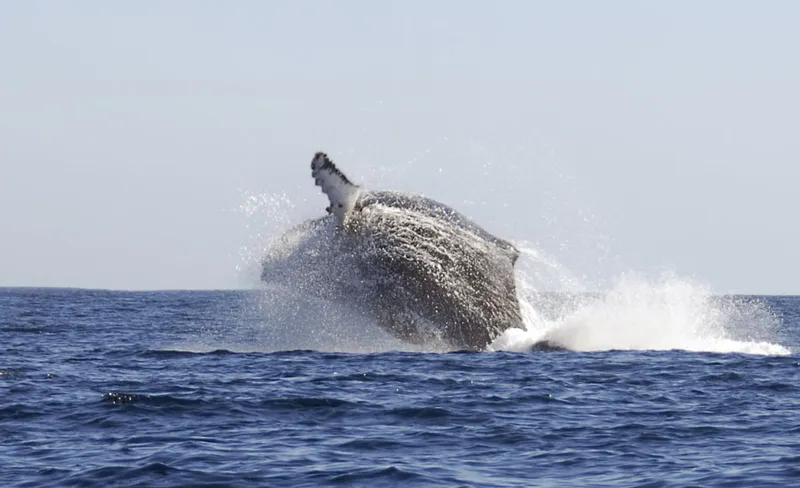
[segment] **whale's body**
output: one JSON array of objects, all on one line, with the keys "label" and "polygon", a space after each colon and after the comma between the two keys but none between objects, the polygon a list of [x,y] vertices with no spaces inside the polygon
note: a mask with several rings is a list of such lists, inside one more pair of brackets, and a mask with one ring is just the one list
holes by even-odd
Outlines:
[{"label": "whale's body", "polygon": [[455,210],[432,199],[393,191],[369,191],[352,184],[324,153],[317,153],[312,162],[312,175],[329,199],[328,216],[306,222],[285,234],[268,252],[263,262],[262,280],[269,281],[279,275],[285,264],[302,268],[302,278],[294,283],[300,290],[331,300],[343,301],[372,318],[383,328],[403,340],[418,344],[433,340],[443,341],[453,348],[465,350],[483,350],[501,333],[510,327],[523,327],[514,278],[514,265],[519,253],[512,244],[489,233]]}]

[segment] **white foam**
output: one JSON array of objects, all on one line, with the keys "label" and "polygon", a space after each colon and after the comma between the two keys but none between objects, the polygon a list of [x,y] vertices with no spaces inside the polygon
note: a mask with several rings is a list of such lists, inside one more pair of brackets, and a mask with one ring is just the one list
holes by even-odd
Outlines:
[{"label": "white foam", "polygon": [[621,275],[607,291],[588,293],[581,287],[572,290],[569,285],[575,278],[568,276],[566,280],[550,279],[549,285],[568,284],[555,293],[541,293],[536,290],[536,277],[524,271],[540,267],[553,268],[554,264],[522,245],[521,261],[529,260],[518,269],[517,280],[526,328],[508,330],[491,344],[493,350],[526,351],[539,341],[546,340],[576,351],[633,350],[677,350],[770,355],[784,355],[792,353],[789,349],[772,341],[780,322],[767,306],[759,300],[739,297],[713,295],[709,287],[671,273],[664,273],[654,278],[632,272]]}]

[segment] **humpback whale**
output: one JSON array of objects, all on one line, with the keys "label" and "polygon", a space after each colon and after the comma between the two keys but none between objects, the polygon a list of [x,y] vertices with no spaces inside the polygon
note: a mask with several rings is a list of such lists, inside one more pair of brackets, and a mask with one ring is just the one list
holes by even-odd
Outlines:
[{"label": "humpback whale", "polygon": [[353,183],[324,152],[317,152],[312,159],[311,172],[316,184],[328,198],[327,215],[303,223],[278,238],[267,251],[262,262],[262,281],[268,282],[278,278],[290,268],[301,273],[292,275],[291,284],[304,293],[345,303],[372,319],[382,328],[404,341],[418,345],[437,340],[459,350],[483,351],[503,331],[513,327],[522,328],[523,323],[515,287],[514,268],[519,252],[512,244],[491,234],[454,209],[435,200],[418,195],[387,190],[369,190]]}]

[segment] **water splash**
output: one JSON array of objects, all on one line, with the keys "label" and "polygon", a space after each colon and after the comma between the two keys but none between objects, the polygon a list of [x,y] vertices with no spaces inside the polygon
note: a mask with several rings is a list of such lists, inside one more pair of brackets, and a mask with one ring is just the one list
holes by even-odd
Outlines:
[{"label": "water splash", "polygon": [[[240,247],[238,269],[241,281],[246,287],[256,289],[257,293],[246,297],[239,305],[234,327],[229,326],[231,321],[207,331],[204,344],[191,344],[191,350],[206,350],[223,349],[240,352],[302,350],[362,353],[390,351],[441,352],[447,349],[444,344],[435,342],[423,345],[408,344],[387,333],[363,313],[349,304],[321,298],[317,289],[312,296],[307,287],[324,287],[329,285],[325,272],[331,263],[313,268],[308,256],[319,256],[320,260],[329,250],[324,238],[327,233],[314,233],[312,229],[296,225],[304,220],[296,215],[297,206],[285,193],[271,194],[243,193],[239,210],[248,222],[246,243]],[[262,262],[266,259],[272,261],[271,274],[275,279],[268,283],[261,283]],[[347,270],[340,270],[339,279],[346,279]],[[312,252],[295,252],[301,245]]]},{"label": "water splash", "polygon": [[258,283],[260,272],[259,264],[262,260],[264,251],[270,248],[275,240],[283,231],[291,226],[296,207],[286,193],[277,193],[263,194],[248,192],[241,192],[241,202],[237,209],[244,219],[244,223],[246,235],[245,242],[239,247],[237,270],[240,274],[240,279],[248,288]]},{"label": "water splash", "polygon": [[[491,350],[526,351],[539,341],[547,340],[575,351],[629,350],[682,350],[703,352],[781,355],[791,354],[790,350],[775,341],[781,322],[764,302],[755,298],[715,295],[708,285],[667,272],[654,277],[633,271],[620,274],[605,290],[599,291],[584,284],[584,279],[564,266],[537,246],[527,242],[517,242],[521,255],[516,268],[517,287],[526,328],[508,330],[494,341]],[[241,209],[252,222],[248,244],[242,246],[240,269],[247,283],[264,291],[251,299],[246,312],[247,332],[237,332],[243,339],[226,348],[269,351],[297,349],[354,352],[376,352],[394,350],[437,352],[448,350],[442,343],[419,346],[404,343],[385,332],[366,316],[342,303],[309,298],[286,287],[259,284],[260,264],[266,249],[275,250],[281,235],[295,220],[292,215],[295,207],[286,194],[271,195],[246,195]],[[310,270],[288,266],[285,279],[305,280]]]},{"label": "water splash", "polygon": [[[781,322],[764,302],[756,298],[714,295],[707,285],[666,272],[656,277],[649,277],[641,273],[627,272],[618,277],[607,291],[590,293],[584,290],[575,277],[529,247],[522,246],[522,261],[517,278],[523,306],[526,330],[512,329],[497,338],[492,345],[493,350],[526,351],[539,341],[548,341],[576,351],[631,350],[683,350],[700,352],[737,353],[768,355],[784,355],[792,353],[789,349],[773,342]],[[559,290],[554,292],[540,292],[536,289]],[[545,270],[544,279],[539,269]]]}]

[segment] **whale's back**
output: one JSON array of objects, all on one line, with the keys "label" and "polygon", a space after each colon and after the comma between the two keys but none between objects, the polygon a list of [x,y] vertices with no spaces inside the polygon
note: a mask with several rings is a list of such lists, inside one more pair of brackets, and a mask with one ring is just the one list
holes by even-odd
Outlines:
[{"label": "whale's back", "polygon": [[511,327],[520,327],[522,323],[516,292],[513,269],[518,252],[511,244],[490,234],[464,216],[448,206],[427,198],[390,191],[363,191],[343,229],[343,233],[354,237],[348,250],[359,256],[357,265],[367,277],[376,272],[385,279],[373,281],[372,290],[379,299],[375,313],[384,327],[409,341],[425,341],[425,323],[435,323],[440,335],[459,349],[483,350],[498,334]]},{"label": "whale's back", "polygon": [[442,203],[427,197],[396,191],[381,190],[377,191],[363,191],[356,203],[355,211],[371,205],[381,205],[410,211],[457,226],[463,230],[473,234],[480,239],[493,244],[506,253],[511,260],[512,266],[516,261],[519,253],[515,246],[509,242],[493,235],[456,210]]}]

